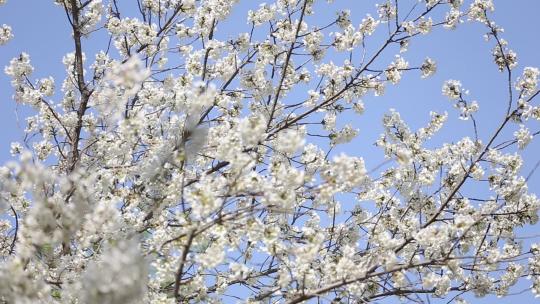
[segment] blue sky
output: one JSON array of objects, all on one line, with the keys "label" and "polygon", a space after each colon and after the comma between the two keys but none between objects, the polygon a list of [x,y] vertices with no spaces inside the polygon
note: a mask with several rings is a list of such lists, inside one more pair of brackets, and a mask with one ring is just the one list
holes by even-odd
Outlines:
[{"label": "blue sky", "polygon": [[[470,97],[480,103],[478,118],[480,137],[486,141],[497,125],[503,119],[506,103],[505,74],[499,73],[491,57],[493,43],[484,41],[485,27],[478,24],[465,23],[452,31],[438,29],[432,34],[412,41],[404,57],[412,63],[421,62],[427,55],[438,63],[438,70],[434,77],[422,80],[417,72],[406,74],[398,86],[388,87],[385,95],[381,97],[367,96],[364,100],[367,112],[362,116],[348,116],[340,124],[351,123],[360,130],[359,138],[341,149],[351,154],[365,157],[368,168],[375,167],[382,159],[380,151],[372,145],[381,132],[381,116],[394,107],[413,128],[418,128],[428,123],[430,111],[449,111],[449,123],[431,143],[434,147],[444,142],[458,141],[463,136],[472,135],[470,122],[459,121],[457,112],[441,93],[441,86],[445,79],[460,79],[464,87],[470,90]],[[51,75],[57,80],[57,87],[64,76],[62,57],[73,48],[68,24],[63,10],[50,1],[38,0],[8,0],[7,4],[0,8],[0,24],[5,23],[12,26],[15,37],[10,43],[0,48],[0,67],[7,65],[10,59],[18,55],[23,51],[29,53],[35,68],[34,77],[39,78]],[[514,73],[518,76],[526,65],[540,67],[540,40],[538,36],[538,13],[540,9],[540,0],[495,0],[494,21],[505,29],[503,36],[518,55],[518,65]],[[0,72],[0,164],[10,160],[9,149],[11,141],[22,141],[25,117],[32,113],[29,109],[17,105],[11,98],[12,92],[8,77]],[[238,30],[247,31],[245,12],[264,1],[243,0],[233,12],[233,17],[219,28],[219,37],[234,36]],[[368,13],[375,15],[375,1],[363,0],[335,0],[336,7],[350,8],[355,25]],[[540,159],[540,143],[533,141],[522,154],[525,160],[524,175],[528,173]],[[529,292],[506,299],[497,299],[498,303],[509,303],[517,300],[528,303],[534,299]],[[531,191],[540,194],[540,171],[528,180]],[[94,52],[105,46],[86,43],[88,53]],[[532,132],[540,130],[540,123],[531,122],[527,124]],[[490,303],[494,298],[472,299],[472,303]],[[534,233],[539,227],[524,228],[524,233]],[[322,16],[330,17],[335,11],[323,11]],[[500,138],[509,139],[512,135],[513,129]],[[387,53],[389,59],[395,53]],[[529,286],[527,281],[521,287]]]}]

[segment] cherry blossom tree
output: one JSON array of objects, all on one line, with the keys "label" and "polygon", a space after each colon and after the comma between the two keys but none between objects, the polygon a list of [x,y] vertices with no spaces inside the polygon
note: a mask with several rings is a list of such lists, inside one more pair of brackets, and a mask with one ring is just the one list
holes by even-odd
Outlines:
[{"label": "cherry blossom tree", "polygon": [[[332,0],[280,0],[264,3],[246,15],[246,26],[231,34],[218,32],[239,0],[54,0],[70,27],[74,51],[64,55],[65,79],[34,78],[30,55],[24,52],[6,64],[5,73],[10,75],[14,101],[35,111],[26,119],[25,140],[10,146],[16,161],[0,166],[0,302],[6,303],[216,303],[239,300],[251,303],[299,303],[303,302],[362,303],[388,298],[422,303],[425,294],[464,304],[463,294],[505,296],[518,281],[528,279],[533,293],[540,293],[540,245],[520,242],[519,227],[537,222],[540,200],[527,189],[527,178],[521,176],[522,152],[537,133],[528,130],[529,121],[540,120],[538,68],[517,66],[517,55],[504,38],[503,29],[492,20],[493,0],[381,0],[374,15],[366,14],[358,25],[351,21],[351,11],[342,11],[330,19],[320,18],[318,9],[332,9]],[[395,110],[382,117],[384,132],[375,143],[387,160],[381,165],[366,162],[358,151],[333,152],[341,145],[355,141],[359,131],[350,124],[342,124],[345,115],[360,115],[364,112],[363,96],[384,95],[385,87],[398,86],[402,77],[428,77],[436,72],[436,62],[427,55],[422,63],[406,60],[408,43],[435,30],[453,29],[470,23],[481,24],[493,49],[494,71],[506,75],[507,96],[500,98],[507,111],[488,138],[478,136],[475,114],[481,110],[458,79],[441,84],[443,95],[458,109],[456,113],[432,113],[426,126],[413,131]],[[450,117],[458,117],[474,127],[470,135],[436,147],[427,145]],[[0,27],[0,46],[18,35],[8,24]],[[92,53],[87,46],[100,43],[102,51]],[[510,141],[500,135],[506,131],[515,136]],[[464,191],[469,186],[483,191]]]}]

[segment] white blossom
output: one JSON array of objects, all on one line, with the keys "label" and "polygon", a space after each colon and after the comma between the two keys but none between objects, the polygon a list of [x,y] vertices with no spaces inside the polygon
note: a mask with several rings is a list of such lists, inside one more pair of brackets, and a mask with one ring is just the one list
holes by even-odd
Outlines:
[{"label": "white blossom", "polygon": [[2,24],[0,27],[0,46],[3,45],[4,45],[13,38],[12,28],[9,26],[5,24]]},{"label": "white blossom", "polygon": [[495,47],[492,53],[494,58],[494,60],[498,67],[500,71],[502,71],[507,68],[512,70],[517,64],[517,54],[511,50],[506,47],[508,43],[505,39],[500,39],[498,43]]},{"label": "white blossom", "polygon": [[450,99],[453,100],[460,98],[462,91],[461,82],[457,80],[449,80],[444,83],[444,84],[442,88],[442,93]]},{"label": "white blossom", "polygon": [[524,149],[531,141],[533,137],[528,129],[524,125],[520,125],[520,129],[516,131],[515,130],[514,135],[516,138],[518,146],[520,149]]},{"label": "white blossom", "polygon": [[538,78],[540,74],[539,68],[529,67],[525,67],[522,76],[518,80],[516,84],[516,89],[520,91],[525,96],[529,96],[536,92],[535,91],[537,87],[538,82]]},{"label": "white blossom", "polygon": [[437,66],[436,65],[435,61],[428,57],[429,58],[426,58],[421,67],[422,77],[422,78],[426,78],[432,76],[436,71]]},{"label": "white blossom", "polygon": [[487,20],[487,15],[486,17],[487,12],[491,12],[495,10],[492,0],[474,0],[474,2],[470,4],[469,13],[469,19],[481,22],[486,22]]},{"label": "white blossom", "polygon": [[145,262],[142,258],[138,249],[138,244],[134,241],[121,241],[102,254],[102,259],[91,264],[82,276],[82,289],[83,293],[81,299],[88,303],[136,303],[141,301],[146,289],[146,267]]},{"label": "white blossom", "polygon": [[265,3],[259,5],[259,9],[256,11],[249,11],[248,14],[248,21],[253,23],[256,25],[260,25],[273,19],[277,9],[275,5],[268,5]]}]

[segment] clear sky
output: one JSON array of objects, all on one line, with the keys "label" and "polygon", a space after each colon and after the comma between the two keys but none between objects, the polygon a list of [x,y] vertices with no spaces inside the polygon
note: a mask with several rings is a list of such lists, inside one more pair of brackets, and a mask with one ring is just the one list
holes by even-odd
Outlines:
[{"label": "clear sky", "polygon": [[[428,121],[430,111],[449,111],[449,123],[432,142],[434,146],[444,142],[456,141],[467,135],[472,136],[471,123],[460,121],[450,102],[441,93],[442,83],[448,79],[457,79],[462,81],[464,87],[470,90],[470,98],[478,100],[480,107],[478,117],[480,136],[486,141],[498,123],[503,119],[506,103],[505,74],[499,73],[490,55],[494,43],[484,41],[485,28],[478,24],[465,23],[453,31],[438,29],[432,34],[413,41],[404,57],[411,62],[420,62],[427,56],[436,59],[438,70],[434,77],[423,81],[416,72],[407,74],[398,86],[388,88],[384,97],[365,97],[366,113],[362,116],[349,116],[350,121],[342,121],[337,124],[351,123],[360,130],[359,138],[342,148],[352,155],[365,157],[368,168],[374,167],[382,158],[380,151],[372,145],[381,132],[381,116],[391,108],[396,108],[413,128],[421,127]],[[30,54],[35,70],[34,76],[38,78],[52,75],[59,83],[64,77],[62,57],[73,49],[69,28],[64,12],[61,8],[54,5],[52,0],[8,0],[7,4],[0,8],[0,24],[5,23],[12,26],[15,37],[10,43],[0,48],[0,67],[7,65],[10,59],[24,51]],[[496,8],[494,15],[495,22],[505,29],[503,36],[518,55],[518,65],[514,74],[519,75],[525,66],[540,66],[540,27],[537,22],[540,9],[540,0],[494,0]],[[12,91],[8,77],[0,72],[0,164],[10,160],[9,148],[12,141],[22,141],[25,117],[32,113],[29,109],[17,105],[12,99]],[[247,9],[256,7],[264,1],[252,0],[241,0],[230,21],[218,29],[222,38],[238,32],[238,27],[247,32],[245,13]],[[350,8],[355,25],[368,13],[375,15],[375,0],[335,0],[336,7]],[[522,174],[527,175],[540,158],[540,142],[533,141],[522,154],[526,163]],[[535,300],[529,292],[509,298],[496,299],[498,303],[509,303],[516,301],[527,303]],[[529,179],[529,188],[540,195],[540,171]],[[483,299],[470,299],[474,303],[489,303],[494,301],[493,296]],[[540,123],[531,122],[527,124],[532,132],[540,130]],[[534,234],[540,226],[524,228],[523,233]],[[106,46],[89,44],[89,53]],[[505,133],[503,139],[510,139],[513,131]],[[329,16],[335,12],[324,11],[322,15]],[[529,283],[524,281],[519,287],[528,287]]]}]

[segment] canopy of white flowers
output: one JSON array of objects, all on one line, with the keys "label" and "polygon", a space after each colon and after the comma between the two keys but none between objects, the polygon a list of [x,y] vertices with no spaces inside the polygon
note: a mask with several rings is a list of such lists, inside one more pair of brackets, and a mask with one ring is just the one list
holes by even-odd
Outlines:
[{"label": "canopy of white flowers", "polygon": [[[515,229],[537,222],[540,199],[528,190],[526,177],[521,176],[522,151],[535,136],[522,121],[540,120],[538,67],[517,67],[517,55],[503,37],[503,30],[491,19],[493,0],[380,0],[375,15],[365,15],[360,23],[354,25],[346,9],[328,19],[318,17],[318,9],[332,9],[332,0],[271,0],[245,15],[247,23],[227,40],[215,35],[240,0],[54,0],[72,30],[73,52],[64,55],[65,79],[34,78],[31,54],[23,53],[6,64],[5,73],[11,77],[14,101],[33,110],[35,115],[26,118],[25,142],[11,144],[11,152],[17,160],[0,166],[0,303],[218,303],[238,300],[248,303],[298,303],[313,300],[337,303],[364,303],[391,297],[419,302],[418,293],[464,302],[462,294],[505,296],[521,278],[529,278],[532,293],[540,293],[540,246],[522,243]],[[375,143],[387,160],[383,170],[369,172],[360,152],[330,153],[335,147],[354,141],[359,131],[352,125],[339,123],[344,115],[363,115],[365,95],[383,95],[386,86],[398,85],[404,76],[427,78],[436,72],[436,62],[428,57],[422,62],[407,61],[408,42],[437,30],[452,29],[467,22],[483,25],[495,65],[507,79],[508,95],[501,98],[506,114],[487,139],[473,135],[435,147],[425,144],[442,128],[449,116],[458,116],[476,129],[475,115],[480,109],[459,80],[447,80],[441,89],[458,113],[432,113],[428,125],[413,131],[395,110],[382,118],[384,132]],[[17,34],[8,24],[0,26],[0,45],[7,44]],[[91,36],[106,35],[99,53],[86,52]],[[516,137],[508,143],[499,135],[508,129]],[[466,185],[483,190],[472,193],[462,190]]]}]

